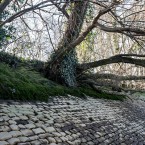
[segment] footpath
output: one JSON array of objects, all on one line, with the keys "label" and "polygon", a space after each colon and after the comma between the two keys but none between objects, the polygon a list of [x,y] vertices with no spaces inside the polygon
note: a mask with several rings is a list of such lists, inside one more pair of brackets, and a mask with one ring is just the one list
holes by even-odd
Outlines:
[{"label": "footpath", "polygon": [[31,102],[0,101],[0,145],[65,145],[145,145],[145,106],[144,100],[140,100],[136,97],[133,101],[125,101],[123,102],[110,100],[89,98],[83,99],[70,96],[68,97],[54,97],[49,99],[48,103],[40,102],[35,103]]}]

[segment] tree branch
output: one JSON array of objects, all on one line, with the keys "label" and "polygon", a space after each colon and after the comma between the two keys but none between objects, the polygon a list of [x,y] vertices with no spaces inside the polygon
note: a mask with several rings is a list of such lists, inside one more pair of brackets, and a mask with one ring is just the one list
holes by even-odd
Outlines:
[{"label": "tree branch", "polygon": [[66,17],[68,20],[69,18],[69,16],[66,10],[60,7],[55,3],[52,1],[54,0],[50,0],[52,4],[53,4],[57,7],[57,9],[63,13]]},{"label": "tree branch", "polygon": [[97,22],[96,27],[98,27],[102,30],[108,32],[115,32],[119,33],[128,32],[137,34],[139,36],[145,36],[145,31],[137,28],[125,27],[116,27],[114,28],[110,27],[106,27],[106,26],[101,24]]},{"label": "tree branch", "polygon": [[85,77],[95,80],[93,79],[108,79],[121,81],[126,80],[145,80],[145,76],[130,76],[132,75],[126,76],[121,76],[113,74],[106,73],[102,74],[97,73],[95,74],[90,74]]},{"label": "tree branch", "polygon": [[[46,0],[46,1],[41,2],[35,5],[28,8],[22,10],[16,13],[1,23],[0,22],[0,27],[4,26],[7,22],[8,23],[21,16],[28,12],[38,9],[43,8],[45,7],[55,5],[53,4],[49,4],[50,0]],[[57,2],[54,4],[59,4],[63,2],[61,2],[57,3]],[[6,1],[8,0],[4,0]]]},{"label": "tree branch", "polygon": [[82,64],[78,65],[78,69],[82,72],[87,70],[88,69],[98,67],[104,65],[116,63],[127,63],[134,64],[140,66],[145,67],[145,59],[140,59],[132,58],[129,56],[144,57],[145,57],[145,55],[129,54],[124,55],[126,54],[119,54],[121,55],[116,55],[109,58],[100,60],[98,61],[87,63]]}]

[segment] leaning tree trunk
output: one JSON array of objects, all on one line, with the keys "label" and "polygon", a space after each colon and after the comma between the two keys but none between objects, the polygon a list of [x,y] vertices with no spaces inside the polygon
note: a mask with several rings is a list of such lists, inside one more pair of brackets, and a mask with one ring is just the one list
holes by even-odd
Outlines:
[{"label": "leaning tree trunk", "polygon": [[[57,58],[57,54],[61,52],[61,50],[63,50],[67,49],[67,48],[71,42],[73,42],[79,35],[80,34],[84,19],[85,14],[87,9],[88,2],[74,2],[74,4],[72,12],[70,16],[69,17],[65,33],[64,34],[63,38],[60,42],[58,46],[58,50],[53,54],[52,59],[50,63],[46,69],[47,74],[46,72],[47,77],[62,84],[64,84],[70,87],[74,87],[77,86],[76,75],[76,71],[77,59],[75,50],[73,47],[69,52],[65,52],[65,56],[64,54],[62,59]],[[53,59],[58,60],[53,62]]]}]

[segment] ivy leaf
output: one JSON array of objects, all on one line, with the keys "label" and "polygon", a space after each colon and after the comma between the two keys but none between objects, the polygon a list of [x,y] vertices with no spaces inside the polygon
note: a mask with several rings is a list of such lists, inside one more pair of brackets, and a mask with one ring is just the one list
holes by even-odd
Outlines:
[{"label": "ivy leaf", "polygon": [[8,36],[7,34],[6,39],[8,42],[11,38],[11,36],[9,35]]}]

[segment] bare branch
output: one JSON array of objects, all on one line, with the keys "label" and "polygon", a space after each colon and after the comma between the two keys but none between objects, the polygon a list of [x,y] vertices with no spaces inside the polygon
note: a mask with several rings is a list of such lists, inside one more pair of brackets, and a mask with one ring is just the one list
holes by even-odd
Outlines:
[{"label": "bare branch", "polygon": [[[7,22],[8,23],[21,16],[28,12],[38,9],[43,8],[45,7],[55,5],[53,4],[49,4],[47,3],[51,1],[49,0],[45,0],[47,1],[40,2],[40,3],[30,7],[22,10],[16,13],[1,23],[0,22],[0,27],[4,26]],[[54,4],[59,4],[63,2],[58,2],[60,3],[56,3]]]},{"label": "bare branch", "polygon": [[58,4],[54,3],[53,0],[50,0],[52,3],[53,4],[57,7],[57,9],[63,13],[66,17],[68,20],[69,18],[69,16],[67,12],[64,8],[59,7]]},{"label": "bare branch", "polygon": [[108,79],[121,81],[126,80],[145,80],[145,76],[130,76],[132,75],[126,76],[121,76],[113,74],[106,73],[102,74],[97,73],[95,74],[91,74],[87,75],[88,78],[95,79]]},{"label": "bare branch", "polygon": [[125,27],[117,27],[113,28],[111,27],[107,27],[97,22],[97,23],[96,27],[98,27],[102,30],[108,32],[115,32],[119,33],[128,32],[137,34],[139,36],[145,36],[145,31],[137,28]]},{"label": "bare branch", "polygon": [[[129,57],[129,54],[128,56],[124,56],[124,53],[123,55],[119,54],[121,55],[116,55],[106,59],[103,59],[98,61],[87,63],[81,64],[78,66],[78,70],[79,69],[82,71],[84,71],[88,69],[97,67],[109,64],[118,63],[127,63],[134,64],[140,66],[145,67],[145,59],[137,59]],[[131,54],[130,56],[132,56]],[[142,56],[143,58],[143,55]],[[145,58],[145,55],[144,56]]]}]

